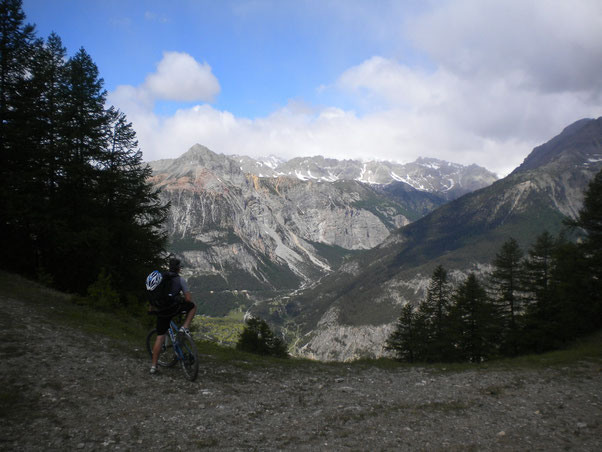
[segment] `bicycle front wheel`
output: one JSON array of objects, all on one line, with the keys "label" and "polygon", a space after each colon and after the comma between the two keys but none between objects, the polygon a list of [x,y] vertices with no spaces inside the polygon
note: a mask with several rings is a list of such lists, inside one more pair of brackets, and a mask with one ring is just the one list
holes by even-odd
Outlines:
[{"label": "bicycle front wheel", "polygon": [[193,340],[190,336],[186,335],[178,341],[179,347],[182,353],[182,358],[181,360],[182,368],[187,377],[190,381],[194,381],[197,377],[199,365],[198,358],[198,354],[196,346]]},{"label": "bicycle front wheel", "polygon": [[[177,362],[178,358],[174,350],[173,344],[169,335],[170,334],[166,334],[165,340],[161,349],[158,362],[159,365],[165,367],[173,367]],[[153,347],[155,343],[157,337],[157,333],[156,328],[148,333],[146,343],[147,350],[152,360],[153,351]]]}]

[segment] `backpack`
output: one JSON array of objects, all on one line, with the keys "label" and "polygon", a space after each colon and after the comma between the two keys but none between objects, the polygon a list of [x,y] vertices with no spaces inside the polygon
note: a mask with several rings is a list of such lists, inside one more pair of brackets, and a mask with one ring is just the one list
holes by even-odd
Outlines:
[{"label": "backpack", "polygon": [[171,294],[172,282],[173,278],[178,275],[170,272],[162,272],[155,270],[146,278],[147,299],[151,306],[160,311],[171,307],[175,302],[175,297]]}]

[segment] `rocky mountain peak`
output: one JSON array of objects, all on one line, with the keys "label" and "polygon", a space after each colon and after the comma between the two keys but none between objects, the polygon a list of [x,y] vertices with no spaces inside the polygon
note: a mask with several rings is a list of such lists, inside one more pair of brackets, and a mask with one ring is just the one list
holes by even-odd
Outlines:
[{"label": "rocky mountain peak", "polygon": [[224,166],[228,166],[230,162],[230,159],[222,154],[218,154],[212,151],[208,148],[200,144],[196,144],[173,162],[179,166],[200,167],[208,169],[223,169]]},{"label": "rocky mountain peak", "polygon": [[244,173],[236,162],[229,157],[222,154],[218,154],[212,151],[208,148],[199,144],[196,144],[178,158],[168,161],[159,161],[157,165],[151,164],[155,172],[160,172],[168,174],[170,179],[176,178],[187,177],[192,180],[198,180],[200,178],[206,181],[208,177],[217,180],[232,180],[243,181],[245,178]]},{"label": "rocky mountain peak", "polygon": [[404,164],[386,161],[339,160],[319,155],[293,158],[287,161],[275,156],[253,158],[248,156],[218,154],[197,143],[177,159],[161,160],[149,163],[155,173],[168,173],[172,176],[179,177],[201,171],[240,179],[245,175],[266,178],[290,177],[305,181],[333,182],[340,181],[355,181],[372,185],[383,185],[404,183],[417,190],[440,195],[449,200],[469,192],[489,185],[497,180],[497,176],[484,168],[474,165],[466,166],[433,158],[419,158],[415,162]]},{"label": "rocky mountain peak", "polygon": [[414,163],[421,166],[434,169],[439,169],[443,167],[462,168],[462,165],[445,161],[439,159],[426,157],[419,157]]},{"label": "rocky mountain peak", "polygon": [[582,119],[568,126],[559,134],[547,142],[535,148],[512,174],[534,170],[546,166],[558,166],[560,170],[568,165],[586,166],[602,160],[602,144],[597,139],[602,131],[602,117],[595,119]]}]

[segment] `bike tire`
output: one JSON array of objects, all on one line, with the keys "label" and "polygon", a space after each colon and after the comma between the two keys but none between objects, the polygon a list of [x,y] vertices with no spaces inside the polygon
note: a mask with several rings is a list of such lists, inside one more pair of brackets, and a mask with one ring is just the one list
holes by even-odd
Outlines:
[{"label": "bike tire", "polygon": [[[174,350],[173,344],[169,335],[170,334],[166,334],[165,340],[159,357],[158,364],[163,367],[172,367],[178,362],[178,358]],[[149,354],[152,360],[153,348],[157,335],[156,329],[154,329],[148,333],[146,341],[146,347]]]},{"label": "bike tire", "polygon": [[182,361],[181,359],[182,368],[187,377],[190,381],[194,381],[198,374],[199,364],[197,348],[193,340],[190,336],[186,335],[178,341],[180,349],[182,353]]}]

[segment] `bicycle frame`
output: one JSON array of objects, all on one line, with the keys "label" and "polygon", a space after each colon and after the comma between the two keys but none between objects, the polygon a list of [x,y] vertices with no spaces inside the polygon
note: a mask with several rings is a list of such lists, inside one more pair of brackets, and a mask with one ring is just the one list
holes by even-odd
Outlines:
[{"label": "bicycle frame", "polygon": [[[181,322],[181,316],[176,316],[178,320],[171,319],[166,334],[169,336],[163,342],[161,353],[165,352],[169,348],[171,351],[167,358],[162,361],[160,356],[158,363],[160,366],[170,367],[174,366],[178,361],[182,364],[182,368],[188,379],[192,381],[196,378],[199,366],[198,359],[198,352],[195,343],[191,336],[187,334],[183,335],[179,334],[179,327],[177,322]],[[153,356],[154,345],[157,337],[157,330],[153,329],[147,334],[146,347],[148,352],[152,358]]]},{"label": "bicycle frame", "polygon": [[175,352],[178,358],[178,360],[182,361],[184,360],[184,356],[179,343],[177,336],[178,327],[176,323],[172,320],[171,320],[170,324],[170,328],[168,329],[168,333],[170,336],[174,349]]}]

